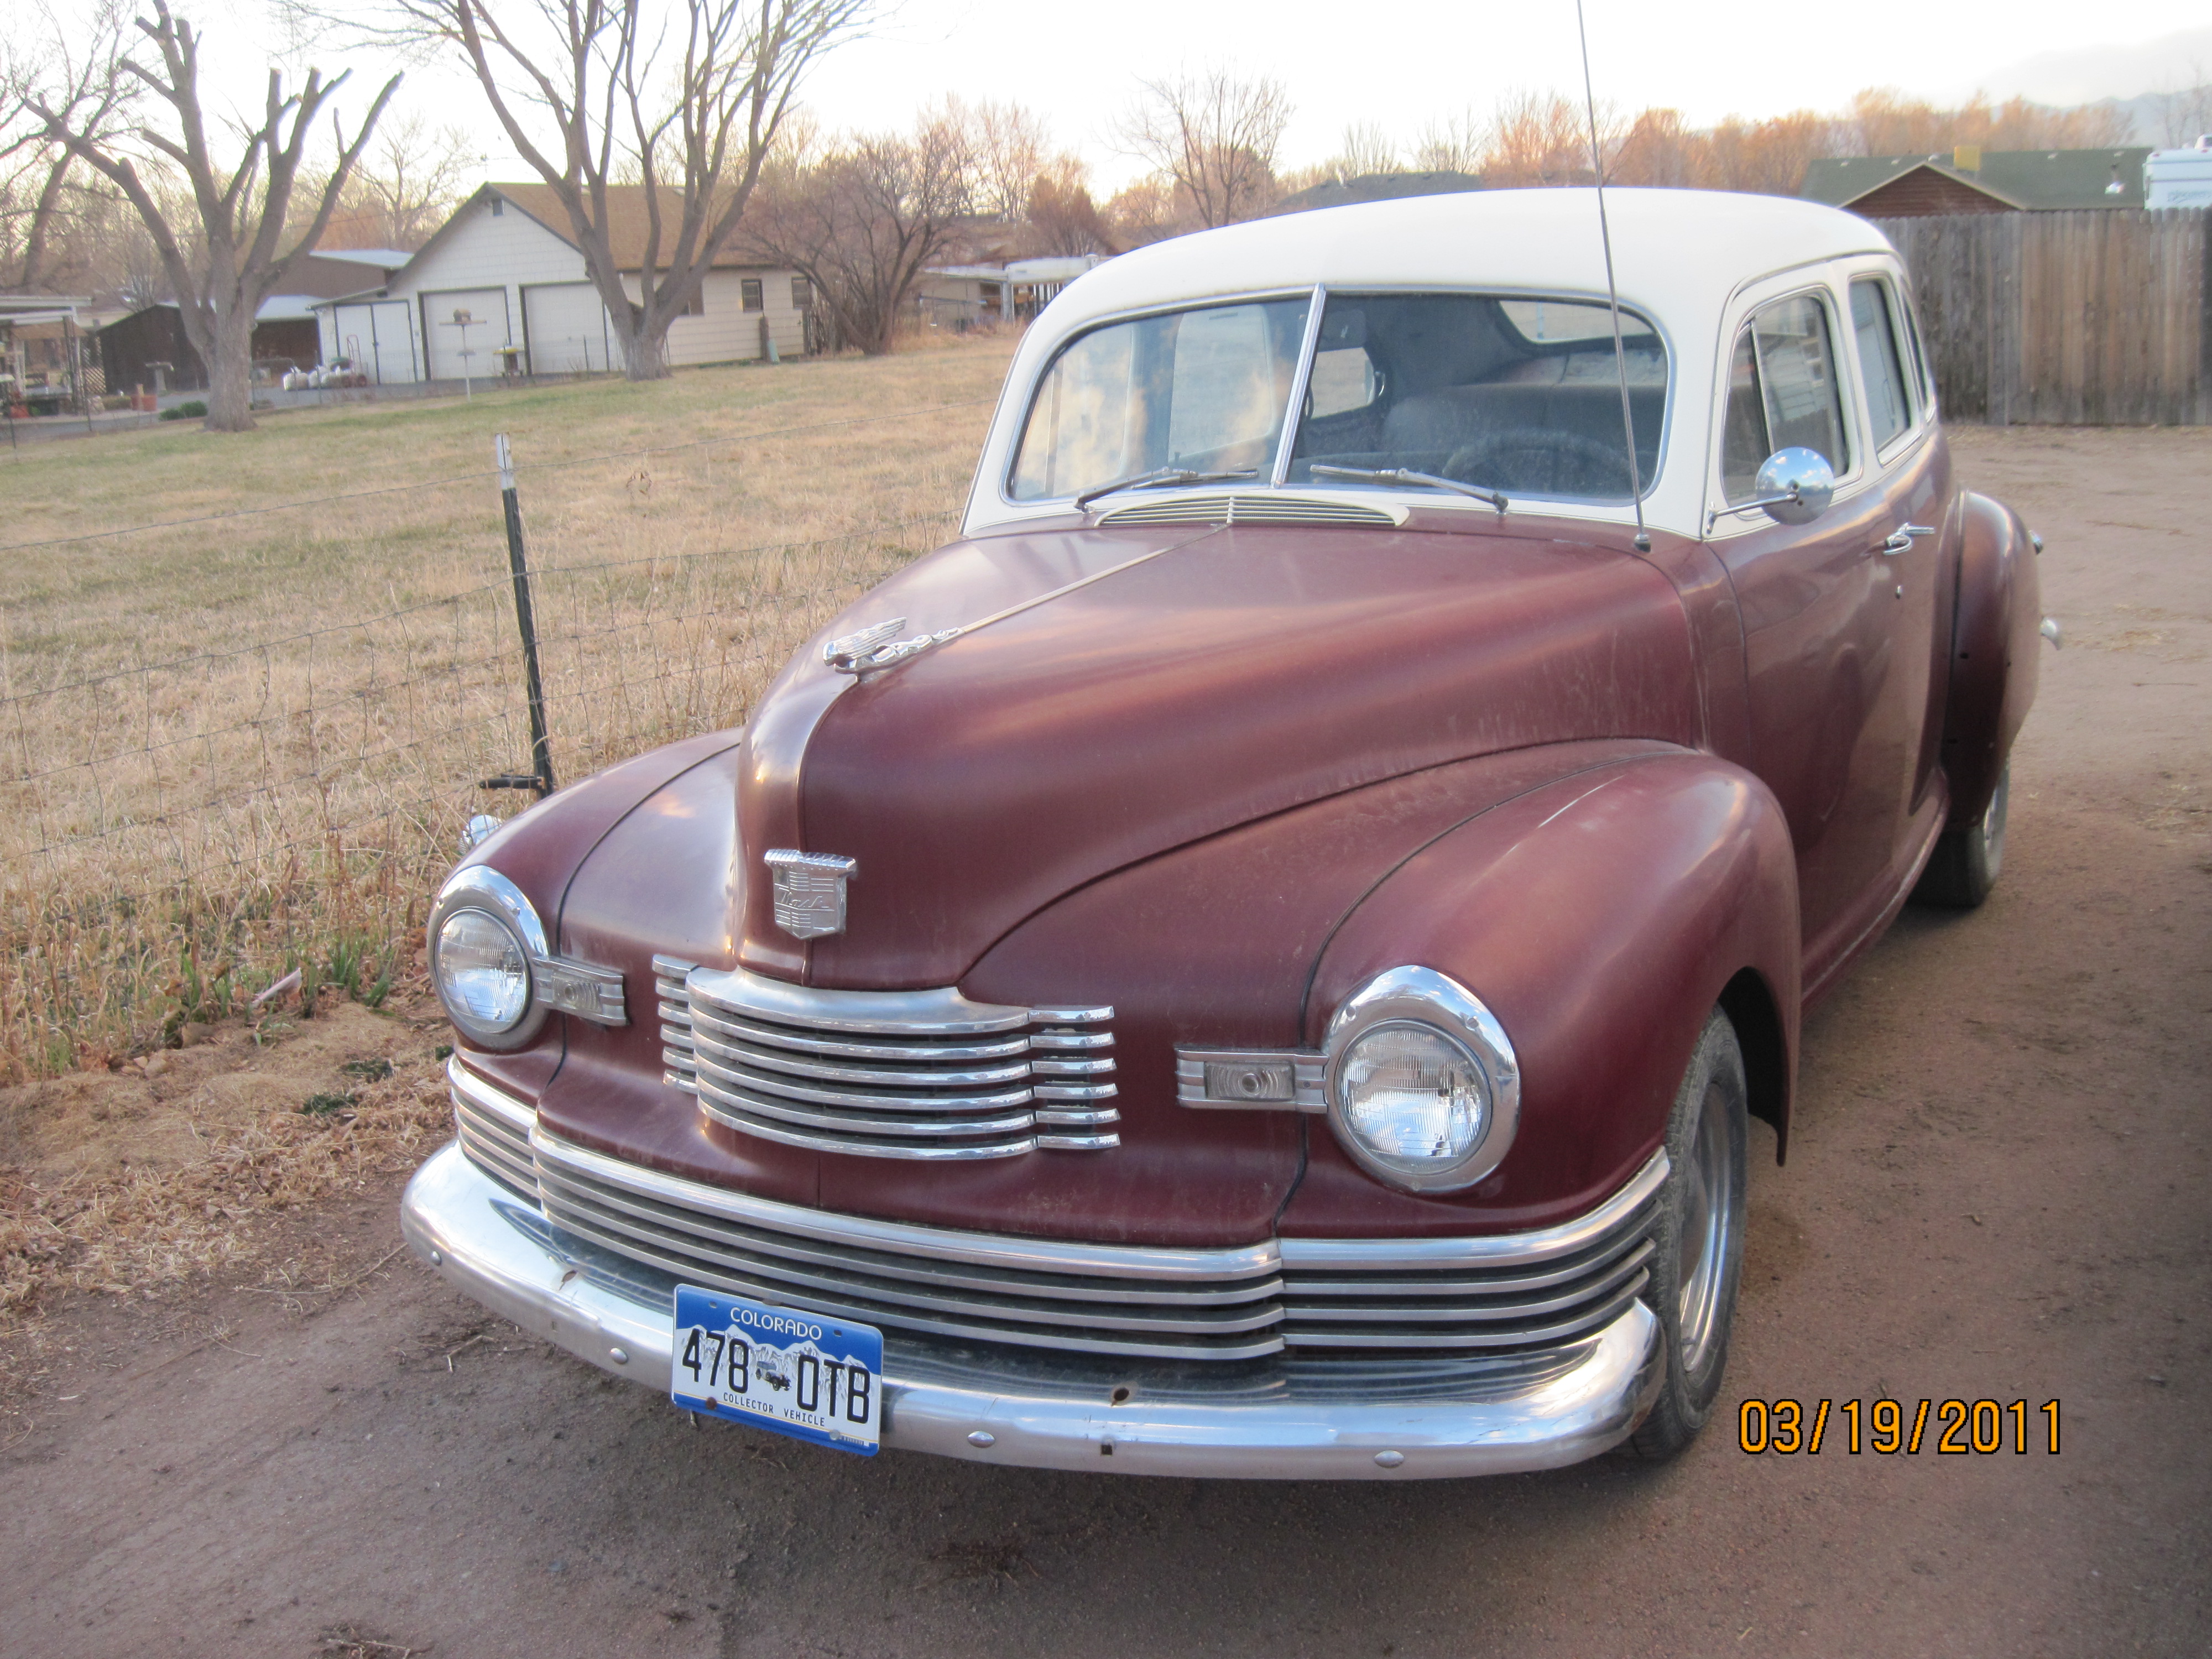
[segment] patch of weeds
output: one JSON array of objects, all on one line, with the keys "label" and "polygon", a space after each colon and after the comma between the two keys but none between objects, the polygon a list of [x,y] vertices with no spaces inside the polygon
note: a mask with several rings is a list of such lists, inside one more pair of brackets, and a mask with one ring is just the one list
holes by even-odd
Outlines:
[{"label": "patch of weeds", "polygon": [[411,1656],[428,1655],[433,1650],[430,1645],[416,1647],[389,1641],[373,1635],[360,1626],[350,1622],[325,1628],[318,1634],[315,1653],[331,1659],[411,1659]]},{"label": "patch of weeds", "polygon": [[319,1092],[309,1096],[298,1109],[302,1115],[320,1117],[331,1117],[351,1110],[356,1103],[354,1096],[349,1093]]},{"label": "patch of weeds", "polygon": [[388,1059],[380,1056],[344,1062],[338,1069],[344,1074],[368,1082],[383,1081],[393,1076],[394,1067]]},{"label": "patch of weeds", "polygon": [[450,1059],[454,1052],[453,1046],[450,1044],[438,1044],[434,1050],[434,1060],[441,1062]]}]

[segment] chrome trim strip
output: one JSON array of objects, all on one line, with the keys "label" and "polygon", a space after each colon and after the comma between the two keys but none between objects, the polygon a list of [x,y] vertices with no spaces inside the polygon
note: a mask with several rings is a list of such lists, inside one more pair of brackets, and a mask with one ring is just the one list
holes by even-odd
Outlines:
[{"label": "chrome trim strip", "polygon": [[936,1044],[855,1036],[850,1041],[810,1037],[795,1030],[748,1020],[726,1013],[701,1013],[685,1004],[683,1010],[686,1024],[696,1030],[701,1024],[725,1037],[781,1048],[799,1054],[900,1061],[930,1062],[994,1059],[1027,1053],[1032,1039],[1020,1034],[992,1041]]},{"label": "chrome trim strip", "polygon": [[536,1123],[536,1111],[520,1101],[466,1068],[458,1055],[449,1055],[445,1066],[449,1086],[457,1094],[466,1096],[467,1103],[489,1115],[527,1141]]},{"label": "chrome trim strip", "polygon": [[[1272,1362],[1255,1382],[1238,1366],[1228,1376],[1017,1350],[963,1359],[893,1334],[886,1338],[884,1444],[981,1462],[1097,1473],[1231,1478],[1407,1480],[1560,1468],[1596,1455],[1623,1441],[1655,1397],[1663,1372],[1657,1320],[1637,1301],[1610,1324],[1568,1347],[1534,1355],[1397,1364]],[[672,1279],[549,1225],[449,1146],[416,1172],[402,1203],[403,1231],[413,1252],[478,1303],[604,1370],[665,1394],[670,1382]]]},{"label": "chrome trim strip", "polygon": [[1283,415],[1283,424],[1268,480],[1270,487],[1279,489],[1285,482],[1293,457],[1297,434],[1304,417],[1304,409],[1312,369],[1317,356],[1319,336],[1327,302],[1326,284],[1316,283],[1310,292],[1297,365]]},{"label": "chrome trim strip", "polygon": [[915,1066],[873,1066],[842,1063],[729,1040],[719,1020],[702,1030],[697,1023],[693,1026],[693,1052],[708,1054],[731,1066],[762,1068],[781,1074],[824,1082],[881,1085],[903,1095],[915,1090],[971,1088],[1025,1081],[1032,1071],[1028,1060],[979,1068],[962,1064],[957,1069],[938,1070]]},{"label": "chrome trim strip", "polygon": [[1499,1332],[1476,1327],[1409,1331],[1396,1328],[1312,1330],[1298,1328],[1295,1315],[1285,1323],[1285,1342],[1299,1350],[1343,1348],[1386,1348],[1395,1351],[1446,1352],[1553,1344],[1574,1340],[1609,1320],[1633,1303],[1648,1283],[1648,1274],[1640,1271],[1607,1301],[1577,1316],[1532,1328],[1525,1326]]},{"label": "chrome trim strip", "polygon": [[728,969],[695,969],[687,981],[691,997],[722,1012],[801,1027],[911,1037],[919,1033],[969,1035],[1018,1030],[1036,1018],[1030,1009],[972,1002],[954,988],[884,992],[860,992],[800,987],[735,968]]},{"label": "chrome trim strip", "polygon": [[[937,1096],[924,1093],[919,1086],[912,1094],[865,1092],[843,1089],[810,1087],[783,1077],[746,1071],[709,1039],[694,1038],[699,1073],[733,1089],[752,1091],[781,1102],[844,1108],[869,1114],[921,1113],[941,1126],[927,1133],[960,1133],[959,1114],[997,1112],[1029,1104],[1033,1097],[1028,1085],[987,1093]],[[872,1120],[843,1117],[835,1121],[858,1130],[868,1127]]]},{"label": "chrome trim strip", "polygon": [[538,1126],[532,1133],[532,1153],[544,1164],[674,1206],[799,1236],[920,1256],[1009,1267],[1030,1272],[1173,1281],[1212,1280],[1273,1275],[1283,1261],[1273,1241],[1252,1246],[1200,1249],[1077,1243],[1012,1235],[983,1234],[839,1214],[746,1195],[631,1164],[567,1142]]},{"label": "chrome trim strip", "polygon": [[1498,1263],[1534,1263],[1551,1261],[1589,1248],[1628,1222],[1640,1207],[1656,1195],[1670,1170],[1662,1148],[1621,1188],[1587,1214],[1553,1228],[1526,1232],[1440,1239],[1323,1239],[1285,1237],[1279,1241],[1285,1268],[1376,1272],[1434,1270]]},{"label": "chrome trim strip", "polygon": [[708,1094],[699,1092],[702,1114],[734,1130],[781,1144],[814,1152],[915,1161],[970,1161],[1015,1156],[1034,1150],[1036,1143],[1031,1135],[1007,1142],[987,1142],[948,1146],[918,1140],[909,1143],[892,1143],[851,1134],[834,1134],[805,1131],[749,1115],[713,1103]]},{"label": "chrome trim strip", "polygon": [[680,1218],[685,1227],[706,1230],[687,1235],[769,1260],[763,1271],[781,1271],[781,1263],[793,1263],[794,1272],[812,1268],[837,1269],[880,1280],[907,1280],[942,1290],[970,1289],[1006,1297],[1036,1298],[1048,1290],[1050,1300],[1089,1307],[1110,1323],[1113,1304],[1134,1304],[1166,1307],[1237,1306],[1275,1297],[1282,1289],[1278,1276],[1220,1280],[1167,1281],[1029,1273],[1025,1270],[893,1253],[843,1242],[811,1239],[731,1220],[704,1220],[696,1213],[550,1167],[540,1171],[540,1180],[562,1207],[586,1206],[672,1229],[669,1218]]},{"label": "chrome trim strip", "polygon": [[709,1065],[700,1074],[702,1101],[743,1119],[757,1113],[780,1122],[834,1133],[854,1139],[880,1133],[905,1139],[932,1139],[1025,1131],[1033,1126],[1034,1114],[1026,1109],[987,1117],[893,1117],[884,1114],[859,1118],[846,1113],[810,1111],[802,1106],[744,1092],[740,1080],[734,1082]]},{"label": "chrome trim strip", "polygon": [[1492,1300],[1487,1295],[1478,1301],[1440,1305],[1432,1302],[1398,1303],[1394,1294],[1396,1287],[1386,1281],[1370,1287],[1368,1299],[1347,1304],[1304,1300],[1311,1292],[1293,1278],[1285,1282],[1285,1294],[1294,1317],[1346,1324],[1493,1324],[1540,1316],[1583,1306],[1616,1289],[1620,1283],[1644,1272],[1653,1252],[1648,1237],[1620,1260],[1607,1264],[1590,1279],[1528,1301]]}]

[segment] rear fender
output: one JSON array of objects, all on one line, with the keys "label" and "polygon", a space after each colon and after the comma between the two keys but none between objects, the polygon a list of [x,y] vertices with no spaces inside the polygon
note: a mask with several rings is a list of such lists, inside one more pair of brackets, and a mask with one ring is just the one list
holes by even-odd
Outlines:
[{"label": "rear fender", "polygon": [[1661,1144],[1674,1098],[1708,1013],[1722,1003],[1741,1024],[1754,1084],[1753,1110],[1776,1125],[1778,1152],[1785,1147],[1800,1007],[1798,907],[1792,846],[1778,802],[1750,773],[1709,756],[1678,750],[1553,785],[1485,812],[1407,860],[1357,909],[1323,951],[1305,1013],[1305,1042],[1318,1047],[1334,1011],[1373,975],[1409,963],[1449,974],[1484,1001],[1502,1023],[1519,1059],[1522,1093],[1517,1138],[1498,1170],[1464,1194],[1421,1198],[1388,1188],[1355,1167],[1320,1121],[1312,1124],[1307,1176],[1285,1218],[1285,1231],[1312,1236],[1461,1231],[1546,1224],[1617,1189]]},{"label": "rear fender", "polygon": [[1950,823],[1972,824],[1986,811],[2012,745],[2035,696],[2039,672],[2040,587],[2032,536],[2018,514],[1990,497],[1970,494],[1964,500],[1964,522],[1942,755],[1952,793]]}]

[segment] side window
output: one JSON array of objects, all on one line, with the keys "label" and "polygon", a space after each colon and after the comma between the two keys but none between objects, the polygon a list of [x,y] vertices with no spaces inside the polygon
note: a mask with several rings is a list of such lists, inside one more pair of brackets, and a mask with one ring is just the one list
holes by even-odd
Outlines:
[{"label": "side window", "polygon": [[1866,393],[1872,438],[1878,450],[1911,428],[1911,416],[1905,371],[1894,332],[1886,284],[1875,277],[1855,279],[1850,288],[1852,328]]},{"label": "side window", "polygon": [[1923,415],[1932,412],[1936,404],[1936,388],[1932,368],[1926,361],[1915,308],[1909,296],[1900,295],[1899,307],[1911,360],[1913,381],[1918,391],[1917,401]]},{"label": "side window", "polygon": [[1747,324],[1739,333],[1732,355],[1724,420],[1723,460],[1724,494],[1729,503],[1748,501],[1755,497],[1754,480],[1759,469],[1771,451],[1751,328]]},{"label": "side window", "polygon": [[1838,477],[1849,471],[1850,455],[1826,308],[1814,296],[1800,295],[1772,303],[1756,313],[1739,336],[1732,356],[1729,389],[1725,413],[1723,461],[1724,491],[1730,502],[1752,500],[1757,468],[1775,450],[1798,446],[1821,453]]}]

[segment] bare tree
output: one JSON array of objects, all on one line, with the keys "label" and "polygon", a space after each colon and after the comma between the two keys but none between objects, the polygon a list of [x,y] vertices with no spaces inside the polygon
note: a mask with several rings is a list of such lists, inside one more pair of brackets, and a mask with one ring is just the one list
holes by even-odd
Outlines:
[{"label": "bare tree", "polygon": [[970,133],[974,154],[974,211],[1008,223],[1024,217],[1034,184],[1048,167],[1049,137],[1043,119],[1025,106],[1012,102],[980,101],[970,109],[955,96],[946,98],[943,114]]},{"label": "bare tree", "polygon": [[812,154],[785,155],[764,183],[743,230],[744,243],[756,255],[805,276],[840,339],[872,356],[892,350],[901,312],[916,290],[924,269],[953,246],[973,205],[974,138],[964,125],[942,112],[924,118],[911,135],[880,135],[848,139]]},{"label": "bare tree", "polygon": [[1328,176],[1340,180],[1398,171],[1401,164],[1399,148],[1377,123],[1349,124],[1345,129],[1338,152],[1324,167]]},{"label": "bare tree", "polygon": [[1276,191],[1274,165],[1292,107],[1282,83],[1268,77],[1241,81],[1225,69],[1215,68],[1200,76],[1141,82],[1139,97],[1117,125],[1123,151],[1172,179],[1201,228],[1218,227],[1254,217],[1273,204]]},{"label": "bare tree", "polygon": [[[1589,128],[1585,110],[1561,95],[1523,92],[1510,95],[1500,102],[1489,124],[1480,171],[1492,188],[1589,184],[1592,179]],[[1620,124],[1613,112],[1601,106],[1598,116],[1601,154],[1613,149],[1620,140]]]},{"label": "bare tree", "polygon": [[121,72],[128,14],[120,0],[102,0],[70,27],[44,4],[36,57],[24,52],[28,42],[18,39],[0,71],[0,95],[5,101],[4,125],[0,131],[0,228],[12,273],[10,285],[23,292],[38,292],[50,278],[50,252],[71,204],[76,153],[48,136],[46,121],[30,108],[33,97],[51,104],[94,142],[108,143],[127,122],[138,89],[137,82]]},{"label": "bare tree", "polygon": [[1084,165],[1072,155],[1060,157],[1036,176],[1030,187],[1025,215],[1041,254],[1071,256],[1093,252],[1109,253],[1117,251],[1088,188]]},{"label": "bare tree", "polygon": [[2192,146],[2199,137],[2212,131],[2212,82],[2208,82],[2202,60],[2191,62],[2188,72],[2190,85],[2158,94],[2159,141],[2166,148]]},{"label": "bare tree", "polygon": [[1413,152],[1413,165],[1417,170],[1479,173],[1486,149],[1487,124],[1470,112],[1425,125]]},{"label": "bare tree", "polygon": [[[822,55],[861,32],[872,15],[875,0],[375,0],[369,28],[387,40],[444,46],[465,60],[509,142],[561,201],[591,279],[621,335],[628,377],[635,380],[665,376],[667,329],[696,301],[704,276],[734,234],[802,81]],[[611,188],[633,183],[642,187],[642,244],[625,234],[618,249]],[[293,0],[296,8],[335,25],[361,27],[328,0]]]},{"label": "bare tree", "polygon": [[1189,228],[1179,221],[1179,192],[1173,182],[1160,176],[1137,180],[1110,198],[1102,216],[1114,240],[1123,247],[1145,246],[1180,234]]},{"label": "bare tree", "polygon": [[325,239],[326,244],[409,250],[418,248],[452,213],[467,191],[478,160],[478,146],[465,129],[453,125],[434,129],[420,113],[383,123],[373,154],[357,167],[352,186]]},{"label": "bare tree", "polygon": [[[326,82],[311,68],[300,92],[286,96],[279,71],[270,71],[260,124],[245,133],[241,154],[234,162],[215,155],[199,83],[199,37],[189,23],[172,16],[164,0],[155,0],[155,21],[137,19],[135,27],[161,55],[157,69],[122,56],[117,66],[169,107],[167,130],[141,125],[126,140],[104,137],[91,109],[37,93],[27,100],[47,137],[103,176],[131,201],[160,253],[187,337],[207,365],[210,377],[209,430],[251,430],[252,330],[258,307],[280,284],[295,259],[319,240],[400,76],[387,81],[350,143],[332,117],[338,160],[303,231],[280,253],[313,124],[351,71]],[[194,213],[189,222],[175,213],[138,169],[148,151],[176,170],[191,189]]]}]

